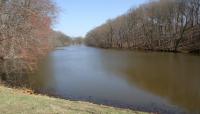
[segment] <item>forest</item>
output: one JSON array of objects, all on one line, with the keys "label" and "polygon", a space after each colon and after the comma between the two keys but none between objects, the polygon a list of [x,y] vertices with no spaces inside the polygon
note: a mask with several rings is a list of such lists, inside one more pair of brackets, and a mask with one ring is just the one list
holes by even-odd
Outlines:
[{"label": "forest", "polygon": [[49,51],[53,49],[55,46],[62,45],[58,42],[62,42],[62,44],[69,41],[69,37],[66,36],[62,33],[52,30],[52,25],[55,21],[58,11],[56,5],[50,0],[0,0],[0,81],[2,80],[7,82],[10,84],[15,84],[20,85],[22,80],[27,81],[27,73],[33,72],[37,69],[38,63],[40,59],[47,55]]},{"label": "forest", "polygon": [[157,51],[184,52],[199,52],[200,48],[200,0],[153,0],[136,8],[135,7],[131,8],[128,12],[114,19],[111,19],[102,25],[95,28],[89,32],[86,36],[86,41],[85,41],[87,45],[92,46],[104,48],[116,48],[135,49]]}]

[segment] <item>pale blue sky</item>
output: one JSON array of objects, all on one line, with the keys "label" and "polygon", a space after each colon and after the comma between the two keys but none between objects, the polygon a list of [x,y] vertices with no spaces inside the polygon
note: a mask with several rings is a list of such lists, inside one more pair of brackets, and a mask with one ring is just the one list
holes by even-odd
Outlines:
[{"label": "pale blue sky", "polygon": [[55,0],[55,1],[60,9],[61,10],[59,16],[57,20],[57,24],[52,27],[56,30],[58,30],[68,35],[74,37],[81,36],[85,36],[87,32],[95,27],[100,25],[104,23],[106,21],[111,18],[114,18],[122,14],[127,12],[131,7],[136,7],[140,4],[141,4],[148,0]]}]

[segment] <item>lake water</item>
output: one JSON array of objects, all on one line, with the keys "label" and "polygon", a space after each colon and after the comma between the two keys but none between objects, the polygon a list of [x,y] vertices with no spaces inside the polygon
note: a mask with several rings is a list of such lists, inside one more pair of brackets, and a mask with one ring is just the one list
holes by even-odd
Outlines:
[{"label": "lake water", "polygon": [[116,107],[129,108],[134,110],[138,110],[152,112],[157,112],[165,114],[176,114],[189,113],[200,114],[200,56],[187,54],[164,53],[160,52],[147,52],[135,51],[115,50],[109,49],[111,50],[100,49],[83,46],[70,46],[68,47],[64,47],[51,53],[42,63],[40,70],[36,75],[31,77],[33,88],[40,92],[66,99],[87,101],[99,104],[111,105]]}]

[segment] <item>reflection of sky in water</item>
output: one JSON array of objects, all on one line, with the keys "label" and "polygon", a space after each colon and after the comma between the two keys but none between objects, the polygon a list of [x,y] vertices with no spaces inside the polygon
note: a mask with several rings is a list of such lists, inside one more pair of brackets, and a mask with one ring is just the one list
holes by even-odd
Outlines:
[{"label": "reflection of sky in water", "polygon": [[[176,107],[184,107],[191,110],[198,109],[200,96],[199,84],[200,76],[199,78],[200,71],[197,69],[200,68],[200,60],[198,56],[193,56],[181,54],[165,53],[153,53],[123,51],[109,50],[104,50],[82,46],[72,46],[63,49],[65,50],[58,50],[52,53],[49,58],[44,67],[46,70],[42,77],[48,79],[44,79],[45,86],[42,87],[64,98],[86,99],[90,98],[99,103],[104,103],[113,102],[120,105],[125,104],[134,106],[138,109],[142,108],[149,111],[154,111],[154,108],[159,111],[169,113],[174,111],[178,112],[182,110]],[[191,93],[189,95],[185,92]],[[187,85],[191,82],[190,86]]]}]

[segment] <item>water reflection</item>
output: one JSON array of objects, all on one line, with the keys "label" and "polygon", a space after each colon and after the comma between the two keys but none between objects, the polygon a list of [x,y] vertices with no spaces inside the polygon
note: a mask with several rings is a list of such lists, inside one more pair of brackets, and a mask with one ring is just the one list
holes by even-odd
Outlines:
[{"label": "water reflection", "polygon": [[[104,50],[102,54],[103,58],[102,62],[104,63],[106,68],[110,70],[115,71],[117,66],[119,72],[126,74],[120,76],[125,76],[128,83],[136,85],[138,87],[148,91],[156,95],[161,96],[168,100],[168,101],[174,105],[177,105],[186,109],[192,112],[200,113],[200,61],[200,57],[198,56],[183,54],[166,53],[154,52],[140,52],[134,51],[136,52],[125,51],[125,52],[113,50]],[[109,61],[114,61],[111,65]],[[113,70],[113,63],[115,67]],[[105,58],[110,58],[109,60],[107,59]],[[104,61],[104,60],[108,60],[108,61]]]},{"label": "water reflection", "polygon": [[109,50],[105,50],[80,46],[72,46],[70,47],[62,48],[65,50],[58,50],[52,53],[41,65],[41,69],[38,73],[38,75],[33,78],[33,87],[47,94],[55,95],[64,98],[76,100],[84,100],[97,103],[129,108],[140,110],[164,113],[186,113],[186,110],[199,113],[200,111],[200,71],[200,57],[191,55],[167,53],[149,52],[125,51]]},{"label": "water reflection", "polygon": [[169,101],[175,105],[178,105],[184,107],[189,110],[191,111],[195,111],[199,112],[200,110],[200,72],[199,67],[200,63],[199,58],[198,56],[192,56],[180,54],[169,54],[167,55],[163,54],[161,55],[156,53],[154,56],[149,56],[149,58],[139,59],[137,59],[137,67],[131,67],[125,70],[124,73],[126,73],[127,79],[131,83],[137,84],[139,86],[157,95],[162,96],[169,100]]}]

